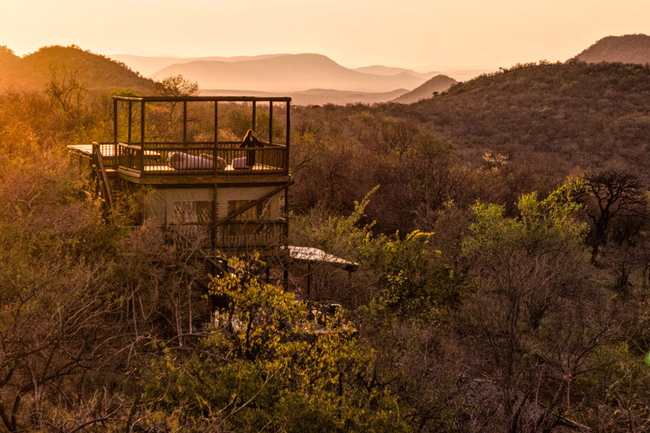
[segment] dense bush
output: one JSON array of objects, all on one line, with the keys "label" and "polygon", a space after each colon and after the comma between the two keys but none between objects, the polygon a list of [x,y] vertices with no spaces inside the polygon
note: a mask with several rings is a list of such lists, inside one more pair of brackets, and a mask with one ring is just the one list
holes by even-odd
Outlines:
[{"label": "dense bush", "polygon": [[[650,350],[648,327],[648,202],[646,164],[648,69],[642,66],[573,63],[520,66],[455,86],[447,93],[413,105],[294,107],[292,123],[292,244],[321,248],[355,263],[356,272],[325,266],[311,267],[312,293],[301,290],[308,269],[292,268],[293,294],[253,277],[254,269],[242,261],[231,261],[232,271],[211,279],[192,242],[133,222],[140,202],[134,195],[108,214],[87,191],[92,189],[82,170],[67,158],[65,144],[110,138],[111,100],[89,93],[61,102],[54,91],[0,94],[0,422],[7,431],[281,431],[457,432],[644,431],[647,425],[650,371],[644,360]],[[220,113],[225,136],[237,138],[250,122],[238,106],[225,104]],[[153,128],[173,130],[180,114],[164,106],[151,108]],[[209,127],[200,107],[190,114],[189,135],[198,139]],[[273,136],[281,140],[286,133],[274,117]],[[260,109],[257,122],[268,122],[268,113]]]}]

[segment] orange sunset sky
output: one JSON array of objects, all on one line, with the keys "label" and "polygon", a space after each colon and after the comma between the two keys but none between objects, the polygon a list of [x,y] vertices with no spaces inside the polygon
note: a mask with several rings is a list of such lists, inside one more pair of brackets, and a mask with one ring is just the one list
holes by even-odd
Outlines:
[{"label": "orange sunset sky", "polygon": [[172,55],[185,57],[251,55],[273,53],[321,53],[348,67],[378,64],[407,67],[422,70],[453,66],[504,66],[543,59],[565,61],[604,36],[637,33],[650,33],[650,1],[646,0],[400,0],[126,0],[100,1],[78,0],[0,0],[0,45],[5,45],[22,55],[46,45],[76,45],[100,54]]}]

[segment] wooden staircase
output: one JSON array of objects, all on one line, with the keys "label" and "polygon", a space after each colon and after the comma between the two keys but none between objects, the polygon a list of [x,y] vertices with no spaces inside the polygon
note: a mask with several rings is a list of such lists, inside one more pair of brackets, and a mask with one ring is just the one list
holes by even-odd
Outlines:
[{"label": "wooden staircase", "polygon": [[97,180],[97,186],[99,195],[101,200],[109,211],[113,206],[113,196],[109,180],[104,163],[100,148],[98,143],[93,143],[92,146],[92,163],[91,161],[92,168]]}]

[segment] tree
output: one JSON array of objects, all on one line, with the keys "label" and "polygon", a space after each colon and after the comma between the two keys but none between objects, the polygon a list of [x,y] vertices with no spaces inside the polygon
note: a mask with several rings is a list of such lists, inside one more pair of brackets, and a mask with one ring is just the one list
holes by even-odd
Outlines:
[{"label": "tree", "polygon": [[475,222],[470,228],[472,235],[464,244],[465,257],[476,286],[475,292],[462,307],[456,327],[467,348],[469,373],[473,379],[474,403],[484,408],[484,423],[502,425],[502,432],[549,432],[581,406],[582,402],[572,391],[580,379],[589,372],[594,353],[616,335],[617,328],[607,294],[593,285],[588,278],[590,269],[583,243],[588,227],[576,217],[581,207],[571,196],[585,187],[579,182],[566,184],[541,201],[535,193],[521,196],[517,204],[519,217],[505,218],[503,206],[479,203],[474,206]]},{"label": "tree", "polygon": [[122,308],[113,290],[112,266],[107,261],[107,246],[119,242],[121,229],[103,227],[98,207],[83,194],[84,184],[65,162],[64,156],[53,153],[35,153],[12,159],[22,164],[11,163],[0,167],[0,257],[0,321],[2,325],[0,336],[0,420],[7,431],[22,431],[28,426],[38,429],[45,428],[49,405],[58,398],[65,399],[76,392],[81,400],[84,392],[73,385],[80,376],[92,377],[92,370],[107,367],[124,341],[125,323],[115,320]]},{"label": "tree", "polygon": [[175,97],[188,96],[193,96],[198,94],[200,89],[198,82],[187,79],[182,75],[180,73],[179,75],[167,77],[157,84],[158,92],[163,96]]},{"label": "tree", "polygon": [[407,152],[417,143],[418,128],[408,121],[390,118],[386,118],[382,123],[381,128],[381,135],[383,140],[391,150],[397,153],[400,159]]},{"label": "tree", "polygon": [[69,73],[66,68],[59,69],[50,64],[48,79],[45,87],[45,91],[52,99],[60,104],[66,116],[77,125],[81,122],[81,117],[84,109],[83,100],[87,92],[84,86],[78,80],[76,76],[76,72]]},{"label": "tree", "polygon": [[[200,90],[198,82],[187,79],[182,75],[180,73],[179,75],[167,77],[160,82],[156,82],[156,88],[158,93],[163,96],[170,97],[181,97],[198,95]],[[171,102],[170,121],[173,119],[173,112],[177,103],[178,102]]]},{"label": "tree", "polygon": [[181,420],[199,430],[208,426],[217,431],[257,432],[261,430],[294,432],[345,431],[375,431],[379,432],[406,431],[406,426],[397,409],[397,403],[385,388],[377,387],[369,390],[363,385],[372,379],[373,354],[360,350],[355,336],[356,330],[339,312],[327,314],[316,306],[308,307],[278,286],[262,283],[251,274],[256,266],[232,259],[233,272],[212,280],[209,293],[227,300],[225,307],[215,313],[215,322],[194,352],[189,356],[167,349],[165,357],[157,363],[147,386],[146,399],[152,412],[161,411],[168,418],[163,424]]},{"label": "tree", "polygon": [[378,154],[388,155],[394,152],[401,159],[410,149],[416,145],[419,131],[417,127],[408,120],[391,117],[387,117],[380,120],[374,118],[369,112],[362,112],[362,113],[351,115],[348,119],[356,133],[358,140],[371,151]]},{"label": "tree", "polygon": [[[648,217],[649,213],[646,200],[644,196],[643,184],[636,174],[612,169],[606,169],[586,176],[586,184],[589,189],[589,195],[582,194],[580,200],[587,205],[587,213],[593,224],[589,239],[592,249],[591,262],[596,263],[601,246],[605,245],[612,237],[616,237],[619,243],[631,238],[637,234]],[[617,233],[613,233],[613,227],[616,222],[620,222]]]}]

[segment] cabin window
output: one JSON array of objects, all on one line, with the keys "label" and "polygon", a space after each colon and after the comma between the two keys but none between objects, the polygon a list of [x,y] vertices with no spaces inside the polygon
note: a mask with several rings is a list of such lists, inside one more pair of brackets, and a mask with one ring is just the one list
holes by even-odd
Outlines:
[{"label": "cabin window", "polygon": [[[256,221],[268,219],[270,215],[270,198],[260,203],[234,217],[232,221]],[[239,211],[252,203],[252,201],[246,200],[233,200],[228,202],[228,215],[231,215]]]},{"label": "cabin window", "polygon": [[211,223],[212,207],[212,201],[180,201],[174,203],[174,210],[173,223]]}]

